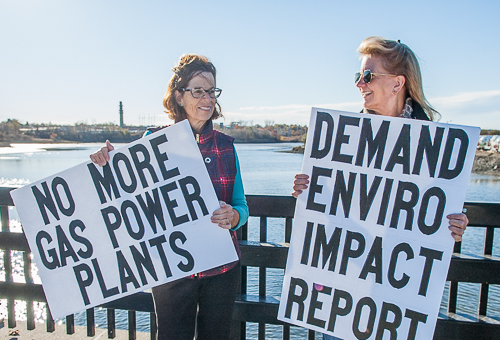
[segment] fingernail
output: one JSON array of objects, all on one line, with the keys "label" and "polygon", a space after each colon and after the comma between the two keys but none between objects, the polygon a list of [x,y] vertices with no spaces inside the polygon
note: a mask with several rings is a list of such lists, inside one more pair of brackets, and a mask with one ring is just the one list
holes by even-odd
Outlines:
[{"label": "fingernail", "polygon": [[320,291],[322,291],[324,287],[322,285],[318,284],[315,283],[314,286],[315,290]]}]

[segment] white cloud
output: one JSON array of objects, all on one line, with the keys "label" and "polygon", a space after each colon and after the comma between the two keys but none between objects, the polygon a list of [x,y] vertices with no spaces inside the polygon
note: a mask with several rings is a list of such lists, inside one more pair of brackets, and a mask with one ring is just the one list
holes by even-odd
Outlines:
[{"label": "white cloud", "polygon": [[465,125],[478,126],[484,129],[500,129],[500,90],[493,90],[489,91],[482,91],[461,93],[454,96],[430,98],[431,104],[441,113],[442,117],[441,122]]},{"label": "white cloud", "polygon": [[433,102],[441,105],[454,106],[459,106],[465,104],[482,100],[500,99],[500,90],[492,90],[490,91],[475,92],[461,93],[453,96],[445,97],[439,97],[432,99]]}]

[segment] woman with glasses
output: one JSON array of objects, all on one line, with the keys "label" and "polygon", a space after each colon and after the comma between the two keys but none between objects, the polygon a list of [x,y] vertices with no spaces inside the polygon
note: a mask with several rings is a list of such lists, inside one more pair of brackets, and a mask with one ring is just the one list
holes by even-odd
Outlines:
[{"label": "woman with glasses", "polygon": [[[238,160],[233,143],[233,138],[213,129],[212,120],[222,117],[220,105],[217,100],[221,93],[220,89],[216,87],[216,68],[206,57],[190,54],[182,56],[173,71],[163,103],[169,117],[177,123],[185,119],[189,121],[220,203],[220,208],[213,213],[212,222],[225,229],[229,229],[238,254],[239,250],[235,230],[247,221],[249,213],[245,198]],[[192,340],[196,336],[197,340],[210,339],[229,339],[231,321],[237,286],[239,261],[228,264],[156,287],[152,289],[158,328],[157,339]],[[108,140],[105,146],[91,156],[92,161],[102,166],[109,160],[108,152],[114,149]],[[148,129],[145,135],[159,130],[164,127]]]},{"label": "woman with glasses", "polygon": [[[389,40],[379,37],[369,37],[362,42],[357,50],[360,54],[361,62],[360,71],[355,73],[355,83],[359,90],[363,99],[363,113],[422,120],[437,120],[441,115],[432,107],[424,96],[420,69],[418,61],[412,50],[406,45],[397,41]],[[449,228],[455,241],[460,241],[468,223],[466,215],[462,213],[448,215],[449,223]],[[309,184],[308,175],[298,173],[295,177],[292,196],[298,197]],[[336,339],[328,335],[324,335],[324,339]]]}]

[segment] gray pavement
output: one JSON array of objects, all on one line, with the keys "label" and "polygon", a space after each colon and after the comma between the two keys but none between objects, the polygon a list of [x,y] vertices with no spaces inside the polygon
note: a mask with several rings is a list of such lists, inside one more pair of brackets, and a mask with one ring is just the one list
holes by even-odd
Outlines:
[{"label": "gray pavement", "polygon": [[[75,333],[71,335],[66,335],[66,325],[56,325],[54,332],[50,333],[46,331],[46,325],[43,323],[36,324],[36,328],[33,330],[27,330],[26,322],[18,321],[15,328],[8,328],[7,320],[4,321],[0,318],[0,339],[21,340],[79,340],[100,339],[104,340],[107,339],[107,329],[97,328],[94,337],[87,337],[86,327],[82,326],[75,326]],[[115,339],[121,340],[122,339],[128,339],[128,331],[124,330],[117,330]],[[150,334],[145,332],[136,332],[136,340],[150,340]],[[17,331],[19,335],[9,335],[9,332]]]}]

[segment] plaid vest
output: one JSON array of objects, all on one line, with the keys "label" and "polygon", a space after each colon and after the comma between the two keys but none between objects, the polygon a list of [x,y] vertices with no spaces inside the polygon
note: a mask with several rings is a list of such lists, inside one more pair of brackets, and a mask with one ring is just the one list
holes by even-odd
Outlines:
[{"label": "plaid vest", "polygon": [[[236,175],[236,162],[233,144],[234,138],[213,129],[213,122],[209,120],[200,135],[195,133],[196,139],[206,167],[210,177],[217,196],[218,200],[230,204]],[[224,273],[236,266],[237,261],[193,275],[189,276],[191,278],[200,277],[200,278],[213,276]],[[239,258],[241,255],[237,238],[236,231],[229,231]],[[154,128],[147,129],[153,133],[165,127],[158,127]]]},{"label": "plaid vest", "polygon": [[[213,125],[211,120],[209,120],[203,130],[201,134],[195,134],[199,148],[219,201],[223,201],[230,204],[236,175],[236,162],[233,143],[234,138],[213,129]],[[236,266],[237,261],[208,270],[194,275],[201,278],[213,276],[224,273]],[[239,258],[241,255],[237,238],[236,231],[229,231]]]}]

